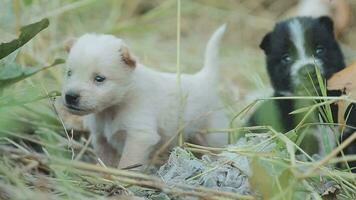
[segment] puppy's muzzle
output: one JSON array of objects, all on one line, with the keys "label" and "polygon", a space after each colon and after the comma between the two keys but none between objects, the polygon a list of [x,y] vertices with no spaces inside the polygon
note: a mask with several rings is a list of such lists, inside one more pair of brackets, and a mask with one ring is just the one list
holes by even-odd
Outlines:
[{"label": "puppy's muzzle", "polygon": [[[320,88],[318,80],[318,73],[314,64],[308,64],[304,65],[298,70],[297,75],[298,83],[297,81],[296,87],[302,90],[303,91],[308,91],[308,94],[311,95],[316,95],[320,94]],[[320,70],[320,74],[323,78],[323,75],[321,71]]]},{"label": "puppy's muzzle", "polygon": [[76,106],[79,104],[80,96],[79,94],[73,92],[69,92],[65,94],[65,100],[67,105]]},{"label": "puppy's muzzle", "polygon": [[308,77],[312,76],[316,75],[315,67],[316,66],[312,64],[308,64],[303,66],[299,69],[298,74],[298,76],[301,78],[310,78]]}]

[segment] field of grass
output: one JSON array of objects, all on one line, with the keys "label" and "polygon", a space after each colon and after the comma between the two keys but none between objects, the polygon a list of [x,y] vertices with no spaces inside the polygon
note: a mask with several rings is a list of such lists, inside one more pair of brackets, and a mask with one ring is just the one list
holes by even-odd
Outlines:
[{"label": "field of grass", "polygon": [[[254,147],[222,149],[190,146],[190,150],[208,153],[225,151],[244,152],[253,162],[252,167],[257,173],[251,177],[251,187],[261,194],[257,197],[252,195],[241,195],[233,193],[215,191],[211,189],[177,185],[172,188],[154,176],[124,170],[112,169],[99,164],[93,164],[96,160],[86,134],[64,129],[62,119],[53,109],[54,99],[46,97],[50,94],[54,97],[60,90],[66,64],[59,64],[14,84],[8,86],[0,85],[0,199],[124,199],[117,194],[133,194],[134,189],[140,186],[142,190],[161,191],[167,194],[184,197],[191,196],[209,199],[333,199],[334,191],[330,196],[324,193],[329,190],[337,190],[337,199],[356,199],[356,175],[348,172],[334,169],[331,164],[339,162],[344,158],[335,158],[339,150],[330,151],[327,157],[319,161],[305,155],[306,161],[297,161],[295,157],[296,146],[289,138],[270,127],[257,127],[231,130],[234,132],[242,131],[252,133],[257,129],[264,130],[269,139],[260,143],[260,147],[272,143],[276,145],[271,152],[259,154]],[[67,39],[89,32],[107,33],[117,35],[125,40],[142,63],[162,71],[177,72],[177,0],[40,0],[3,0],[0,4],[0,43],[10,41],[18,37],[22,26],[48,18],[50,25],[19,50],[2,59],[0,63],[17,63],[23,68],[50,66],[57,59],[66,58],[65,43]],[[257,98],[269,95],[270,87],[265,68],[263,53],[258,47],[263,36],[272,29],[275,22],[293,14],[297,0],[272,0],[180,0],[180,68],[183,73],[194,73],[202,67],[205,45],[212,32],[223,23],[228,23],[228,29],[221,46],[221,95],[225,101],[227,113],[231,118],[241,112]],[[356,58],[356,21],[351,21],[350,27],[341,40],[348,63]],[[239,127],[245,119],[238,116],[232,128]],[[0,84],[6,84],[1,78],[8,76],[0,67]],[[356,11],[356,3],[350,0],[351,7]],[[343,159],[356,160],[355,155]]]}]

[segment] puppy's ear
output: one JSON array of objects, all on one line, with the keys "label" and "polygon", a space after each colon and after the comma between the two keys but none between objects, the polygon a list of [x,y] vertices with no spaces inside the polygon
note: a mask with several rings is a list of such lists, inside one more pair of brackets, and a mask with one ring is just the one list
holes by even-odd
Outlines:
[{"label": "puppy's ear", "polygon": [[318,18],[319,23],[327,29],[327,31],[328,31],[332,34],[334,34],[334,24],[331,18],[327,16],[323,16]]},{"label": "puppy's ear", "polygon": [[64,48],[67,53],[69,53],[71,49],[75,42],[76,42],[77,38],[71,37],[73,38],[69,38],[65,41]]},{"label": "puppy's ear", "polygon": [[135,68],[136,66],[136,60],[131,54],[128,47],[124,45],[120,48],[119,52],[120,51],[122,62],[124,63],[131,68]]},{"label": "puppy's ear", "polygon": [[264,49],[265,54],[269,54],[268,53],[270,50],[271,40],[270,42],[271,38],[271,33],[269,33],[265,35],[262,41],[259,46],[263,51]]}]

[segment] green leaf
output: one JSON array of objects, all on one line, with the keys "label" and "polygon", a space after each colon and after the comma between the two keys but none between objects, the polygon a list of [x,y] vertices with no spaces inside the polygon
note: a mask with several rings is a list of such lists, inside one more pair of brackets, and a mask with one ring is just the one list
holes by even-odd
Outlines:
[{"label": "green leaf", "polygon": [[47,94],[39,94],[39,92],[38,91],[30,90],[26,90],[25,92],[15,91],[8,95],[4,95],[4,96],[0,98],[0,111],[2,108],[14,106],[20,106],[29,103],[35,102],[43,99],[52,98],[59,96],[60,96],[61,93],[58,91],[52,91]]},{"label": "green leaf", "polygon": [[59,64],[66,62],[62,59],[56,59],[51,65],[44,67],[21,67],[21,65],[14,63],[3,64],[1,65],[0,63],[0,90],[3,89],[8,86],[18,82],[31,76],[41,71]]},{"label": "green leaf", "polygon": [[[294,129],[290,131],[285,134],[285,136],[289,139],[294,142],[297,141],[298,137],[298,134],[297,133]],[[281,141],[283,144],[284,147],[284,142]]]},{"label": "green leaf", "polygon": [[289,113],[290,115],[294,115],[308,112],[310,109],[313,109],[313,105],[308,106],[302,107],[293,111]]},{"label": "green leaf", "polygon": [[306,106],[308,107],[303,107],[295,110],[289,113],[289,114],[293,115],[307,112],[311,109],[312,109],[313,106]]},{"label": "green leaf", "polygon": [[38,22],[25,26],[20,29],[21,33],[18,39],[12,40],[11,42],[5,43],[1,43],[0,46],[0,59],[1,59],[7,56],[25,44],[31,39],[35,36],[41,31],[49,26],[49,20],[45,18]]},{"label": "green leaf", "polygon": [[33,0],[25,0],[23,1],[26,6],[28,6],[32,4],[33,2]]},{"label": "green leaf", "polygon": [[251,117],[251,120],[255,122],[258,124],[266,126],[270,126],[277,131],[280,132],[284,130],[284,127],[282,123],[281,113],[280,109],[276,100],[270,100],[268,101],[264,101],[256,110]]},{"label": "green leaf", "polygon": [[253,158],[250,164],[253,172],[252,175],[249,180],[252,187],[253,188],[261,193],[263,199],[270,199],[274,195],[273,186],[272,182],[273,178],[263,166],[259,163],[258,158]]}]

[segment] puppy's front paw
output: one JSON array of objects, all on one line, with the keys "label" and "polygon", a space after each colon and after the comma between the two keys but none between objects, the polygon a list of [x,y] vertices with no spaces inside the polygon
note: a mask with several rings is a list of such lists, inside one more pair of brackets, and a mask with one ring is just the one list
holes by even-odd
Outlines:
[{"label": "puppy's front paw", "polygon": [[121,168],[125,168],[136,165],[143,165],[148,164],[149,158],[154,146],[159,142],[160,138],[156,133],[140,133],[138,134],[128,134],[126,139],[125,144],[119,164],[120,169]]},{"label": "puppy's front paw", "polygon": [[99,136],[94,142],[94,148],[97,155],[100,160],[104,162],[105,165],[112,167],[117,167],[119,163],[120,154],[112,145],[108,143],[107,139],[103,136]]}]

